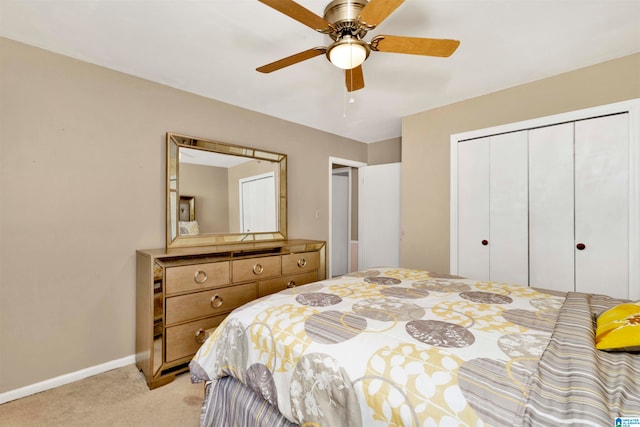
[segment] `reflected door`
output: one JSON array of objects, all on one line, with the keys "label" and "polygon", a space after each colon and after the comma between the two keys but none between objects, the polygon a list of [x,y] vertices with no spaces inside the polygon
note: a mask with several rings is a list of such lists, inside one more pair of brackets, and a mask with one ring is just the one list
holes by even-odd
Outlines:
[{"label": "reflected door", "polygon": [[275,190],[275,175],[271,173],[240,179],[240,221],[242,233],[267,232],[272,232],[277,230],[276,197]]}]

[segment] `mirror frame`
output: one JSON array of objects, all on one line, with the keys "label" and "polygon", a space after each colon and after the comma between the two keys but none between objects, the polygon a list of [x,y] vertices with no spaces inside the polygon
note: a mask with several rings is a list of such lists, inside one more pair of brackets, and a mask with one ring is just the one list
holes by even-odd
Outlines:
[{"label": "mirror frame", "polygon": [[[170,248],[200,246],[286,240],[287,230],[287,155],[258,149],[187,136],[168,132],[166,136],[166,248]],[[172,214],[176,222],[175,226],[177,231],[177,223],[179,216],[179,167],[178,154],[180,147],[203,150],[223,154],[279,163],[279,169],[278,230],[271,232],[245,233],[212,233],[184,236],[178,235],[172,239],[171,231],[174,226],[171,222]],[[172,190],[172,169],[175,169],[175,190]],[[175,212],[172,212],[172,192],[175,202]]]}]

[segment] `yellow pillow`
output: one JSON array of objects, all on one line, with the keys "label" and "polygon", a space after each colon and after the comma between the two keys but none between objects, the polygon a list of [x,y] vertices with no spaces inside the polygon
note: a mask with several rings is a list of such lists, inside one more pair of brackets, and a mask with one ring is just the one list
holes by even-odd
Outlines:
[{"label": "yellow pillow", "polygon": [[640,351],[640,304],[632,303],[624,303],[615,306],[603,312],[597,317],[596,334],[596,348],[602,350],[633,351]]}]

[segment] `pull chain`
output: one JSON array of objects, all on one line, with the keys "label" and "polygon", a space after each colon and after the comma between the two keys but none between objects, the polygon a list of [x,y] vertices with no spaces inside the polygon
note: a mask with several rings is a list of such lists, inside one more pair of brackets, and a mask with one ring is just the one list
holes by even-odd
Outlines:
[{"label": "pull chain", "polygon": [[346,110],[347,100],[346,102],[347,92],[346,86],[343,91],[343,118],[345,118],[347,117]]},{"label": "pull chain", "polygon": [[[345,87],[343,93],[343,118],[347,118],[347,95],[349,94],[347,89],[345,85]],[[348,103],[350,104],[354,104],[355,102],[355,98],[353,94],[353,92],[351,92],[349,96]]]}]

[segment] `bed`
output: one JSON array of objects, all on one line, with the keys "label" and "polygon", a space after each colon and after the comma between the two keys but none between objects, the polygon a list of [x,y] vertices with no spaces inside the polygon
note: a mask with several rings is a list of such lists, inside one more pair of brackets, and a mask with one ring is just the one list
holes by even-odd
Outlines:
[{"label": "bed", "polygon": [[617,417],[640,417],[640,354],[633,351],[603,351],[595,349],[595,317],[605,310],[625,302],[604,296],[575,293],[559,294],[516,285],[477,281],[412,269],[376,268],[287,290],[258,299],[234,311],[208,338],[189,365],[193,382],[206,382],[206,392],[201,415],[201,426],[413,426],[458,425],[475,426],[562,425],[614,425]]}]

